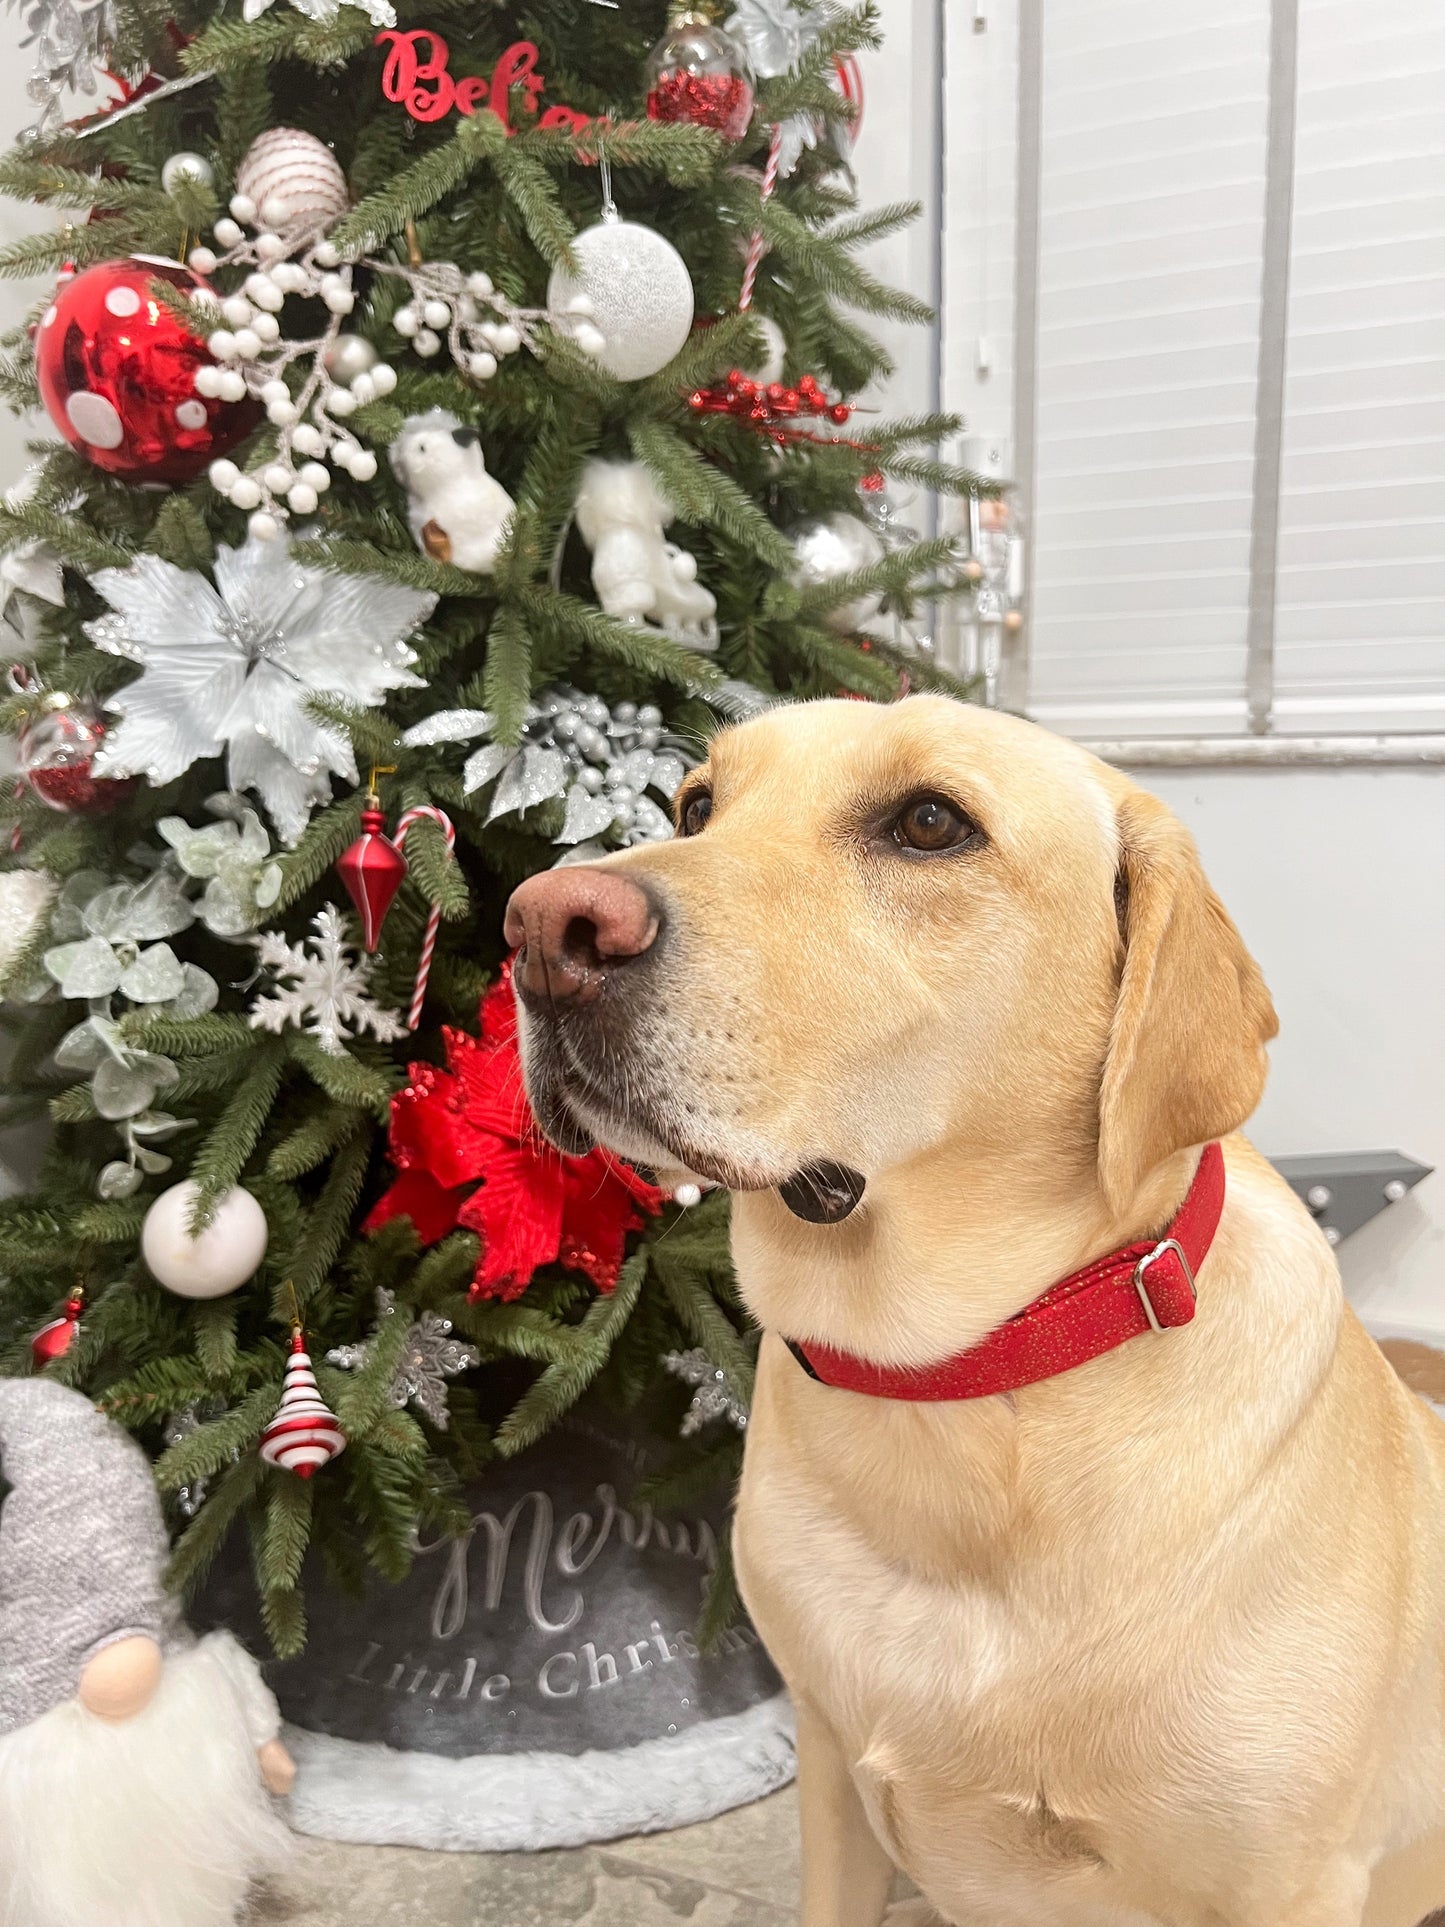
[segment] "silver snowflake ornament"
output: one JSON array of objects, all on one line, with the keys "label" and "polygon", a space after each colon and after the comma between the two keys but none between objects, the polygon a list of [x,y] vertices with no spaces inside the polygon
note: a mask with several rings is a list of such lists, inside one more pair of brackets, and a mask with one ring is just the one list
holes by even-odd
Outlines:
[{"label": "silver snowflake ornament", "polygon": [[[411,1404],[440,1431],[448,1430],[449,1422],[446,1381],[478,1365],[481,1356],[475,1347],[453,1337],[452,1321],[425,1309],[409,1328],[401,1357],[387,1394],[390,1405],[399,1410]],[[331,1349],[327,1354],[328,1362],[347,1371],[359,1370],[368,1362],[375,1338]],[[382,1287],[376,1292],[378,1325],[396,1316],[395,1293]]]},{"label": "silver snowflake ornament", "polygon": [[293,945],[278,931],[263,932],[254,940],[261,965],[277,981],[254,1002],[249,1013],[250,1026],[279,1033],[292,1026],[312,1033],[327,1054],[343,1055],[346,1041],[368,1031],[380,1042],[396,1041],[408,1033],[399,1014],[377,1005],[370,996],[371,964],[348,939],[342,914],[329,903],[312,919],[315,935]]},{"label": "silver snowflake ornament", "polygon": [[734,1393],[723,1370],[714,1363],[703,1350],[695,1348],[684,1352],[668,1352],[662,1360],[666,1368],[684,1382],[696,1388],[691,1404],[680,1425],[680,1434],[685,1437],[693,1436],[709,1423],[721,1418],[740,1431],[747,1430],[748,1408]]},{"label": "silver snowflake ornament", "polygon": [[422,685],[411,669],[416,656],[405,640],[435,607],[435,596],[376,579],[350,576],[296,561],[282,541],[251,538],[240,548],[217,550],[214,587],[206,578],[145,553],[127,568],[100,571],[92,582],[114,612],[84,625],[97,646],[142,666],[142,675],[110,697],[107,707],[121,718],[95,757],[95,772],[110,778],[141,774],[155,786],[174,780],[198,760],[227,753],[230,789],[256,791],[285,842],[296,843],[314,806],[329,799],[331,775],[358,781],[354,754],[345,733],[308,712],[311,698],[328,695],[362,707],[378,707],[393,688]]}]

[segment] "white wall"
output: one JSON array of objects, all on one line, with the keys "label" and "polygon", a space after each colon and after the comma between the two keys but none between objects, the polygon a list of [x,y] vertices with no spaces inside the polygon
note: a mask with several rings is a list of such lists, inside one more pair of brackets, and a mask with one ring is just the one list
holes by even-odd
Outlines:
[{"label": "white wall", "polygon": [[1437,1173],[1339,1247],[1340,1262],[1352,1297],[1369,1319],[1445,1333],[1445,864],[1445,770],[1151,770],[1133,772],[1189,825],[1200,847],[1207,872],[1263,969],[1282,1021],[1267,1092],[1248,1133],[1267,1154],[1397,1149],[1435,1166]]}]

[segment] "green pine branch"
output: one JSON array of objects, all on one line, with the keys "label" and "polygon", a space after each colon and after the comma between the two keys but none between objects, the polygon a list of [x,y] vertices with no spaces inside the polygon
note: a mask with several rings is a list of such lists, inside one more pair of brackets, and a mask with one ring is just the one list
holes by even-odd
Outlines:
[{"label": "green pine branch", "polygon": [[562,1415],[574,1405],[605,1365],[613,1344],[630,1317],[637,1302],[647,1263],[645,1252],[636,1252],[623,1268],[613,1294],[599,1297],[572,1333],[567,1355],[548,1366],[511,1410],[495,1434],[495,1448],[504,1457],[513,1456],[552,1427]]}]

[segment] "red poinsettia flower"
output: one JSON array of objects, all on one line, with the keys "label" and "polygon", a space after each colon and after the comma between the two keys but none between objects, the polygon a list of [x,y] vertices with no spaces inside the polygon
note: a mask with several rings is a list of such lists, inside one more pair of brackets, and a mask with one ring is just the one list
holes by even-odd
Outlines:
[{"label": "red poinsettia flower", "polygon": [[526,1096],[517,1046],[516,1016],[508,967],[481,1002],[481,1037],[448,1027],[444,1031],[448,1067],[414,1063],[409,1084],[392,1102],[390,1150],[400,1175],[365,1220],[369,1232],[399,1215],[409,1215],[423,1244],[433,1244],[461,1225],[481,1234],[481,1254],[470,1296],[510,1300],[522,1295],[538,1267],[551,1261],[584,1272],[603,1293],[615,1289],[628,1235],[661,1210],[666,1195],[601,1147],[582,1157],[563,1156],[540,1135]]}]

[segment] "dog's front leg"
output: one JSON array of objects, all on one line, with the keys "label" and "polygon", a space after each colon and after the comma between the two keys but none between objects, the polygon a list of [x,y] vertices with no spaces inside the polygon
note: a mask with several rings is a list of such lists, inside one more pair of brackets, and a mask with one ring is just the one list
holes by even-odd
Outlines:
[{"label": "dog's front leg", "polygon": [[798,1785],[802,1845],[802,1894],[801,1927],[880,1927],[894,1876],[894,1865],[874,1834],[836,1738],[820,1716],[800,1700],[797,1706]]}]

